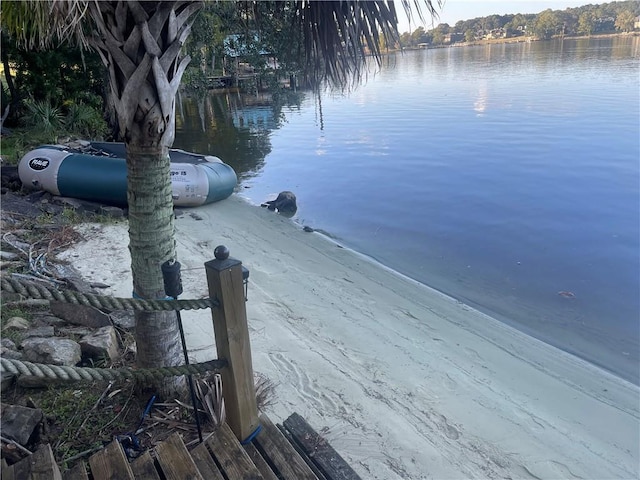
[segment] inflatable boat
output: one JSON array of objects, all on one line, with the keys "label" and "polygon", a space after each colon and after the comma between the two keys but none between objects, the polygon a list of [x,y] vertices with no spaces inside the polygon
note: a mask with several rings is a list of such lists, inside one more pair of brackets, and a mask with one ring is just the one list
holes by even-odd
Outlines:
[{"label": "inflatable boat", "polygon": [[[92,142],[82,149],[73,149],[58,145],[46,145],[30,151],[21,160],[18,167],[19,177],[23,184],[44,190],[56,195],[78,198],[122,206],[127,206],[127,180],[126,151],[124,143]],[[176,149],[170,150],[172,184],[174,205],[184,207],[197,206],[225,199],[232,194],[237,184],[237,177],[234,169],[216,157],[191,153]]]}]

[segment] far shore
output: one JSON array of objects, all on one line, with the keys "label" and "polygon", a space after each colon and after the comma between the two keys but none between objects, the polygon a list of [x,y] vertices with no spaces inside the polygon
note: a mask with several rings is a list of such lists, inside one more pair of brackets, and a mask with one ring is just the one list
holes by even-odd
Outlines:
[{"label": "far shore", "polygon": [[[457,42],[452,44],[440,45],[430,45],[424,48],[418,47],[408,47],[403,50],[418,50],[444,48],[466,47],[470,46],[489,45],[511,43],[528,43],[542,41],[546,40],[531,36],[518,36],[505,38],[476,40],[472,42]],[[576,35],[555,36],[548,40],[567,40],[592,39],[622,37],[636,37],[640,36],[640,31],[633,32],[613,33],[604,34],[586,35]],[[390,53],[395,52],[400,50],[390,50]]]},{"label": "far shore", "polygon": [[[436,478],[638,478],[640,474],[640,388],[575,357],[528,336],[460,302],[398,274],[314,232],[306,232],[290,220],[233,195],[224,201],[184,211],[176,220],[177,249],[183,270],[184,299],[208,295],[203,264],[212,258],[215,246],[223,243],[250,271],[247,308],[254,368],[276,384],[276,403],[267,410],[272,420],[281,421],[297,411],[334,446],[364,479],[397,480]],[[112,285],[106,293],[123,298],[131,295],[127,224],[82,226],[86,240],[62,254],[87,280]],[[199,361],[215,358],[210,311],[187,311],[182,314],[191,358]]]}]

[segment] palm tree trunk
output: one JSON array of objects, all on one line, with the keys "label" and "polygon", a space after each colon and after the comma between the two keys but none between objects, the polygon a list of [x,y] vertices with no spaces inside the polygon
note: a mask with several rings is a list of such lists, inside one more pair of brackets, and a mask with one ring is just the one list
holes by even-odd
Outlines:
[{"label": "palm tree trunk", "polygon": [[[109,82],[120,129],[120,136],[125,141],[127,153],[129,222],[130,249],[132,261],[133,291],[135,296],[147,299],[161,299],[165,297],[161,266],[166,260],[176,259],[169,150],[175,136],[175,95],[190,57],[179,58],[181,47],[189,34],[194,15],[203,5],[199,2],[143,2],[130,0],[126,2],[97,2],[91,5],[91,13],[101,35],[93,40],[109,72]],[[183,362],[183,355],[175,312],[136,313],[137,365],[141,368],[179,365]],[[185,383],[181,377],[171,381],[161,380],[145,387],[164,397],[176,395]]]},{"label": "palm tree trunk", "polygon": [[[130,249],[132,261],[133,288],[135,296],[150,299],[165,298],[164,285],[160,265],[166,261],[176,258],[174,235],[174,220],[168,148],[160,146],[152,147],[142,147],[127,143],[129,224]],[[179,337],[179,329],[175,312],[136,312],[136,325],[137,365],[141,368],[150,368],[160,366],[173,366],[183,363],[183,354]],[[163,396],[169,395],[184,383],[177,379],[172,382],[161,382],[157,385],[150,386]]]}]

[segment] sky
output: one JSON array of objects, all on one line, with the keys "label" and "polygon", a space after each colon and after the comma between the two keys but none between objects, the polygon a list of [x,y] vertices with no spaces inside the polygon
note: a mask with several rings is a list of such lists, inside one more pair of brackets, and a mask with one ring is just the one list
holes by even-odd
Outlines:
[{"label": "sky", "polygon": [[[606,3],[601,1],[585,0],[461,0],[444,0],[442,9],[437,7],[437,0],[431,1],[439,12],[440,18],[432,22],[431,18],[427,16],[424,27],[427,31],[442,23],[446,23],[453,27],[458,21],[487,16],[494,14],[538,13],[546,9],[559,10],[578,7],[589,4]],[[413,31],[422,24],[414,22],[410,23],[403,12],[398,12],[399,20],[399,32]]]}]

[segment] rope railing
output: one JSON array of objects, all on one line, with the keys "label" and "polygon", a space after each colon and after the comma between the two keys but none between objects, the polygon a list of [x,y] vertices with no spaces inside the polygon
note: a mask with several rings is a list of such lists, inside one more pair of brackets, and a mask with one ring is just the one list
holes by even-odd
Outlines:
[{"label": "rope railing", "polygon": [[25,281],[14,277],[1,277],[0,282],[0,289],[5,292],[19,294],[32,299],[42,299],[116,310],[155,311],[173,311],[203,309],[217,307],[219,304],[217,300],[209,298],[203,299],[191,299],[177,300],[173,299],[161,300],[150,300],[134,298],[119,298],[79,292],[68,290],[60,290],[51,286],[39,283]]},{"label": "rope railing", "polygon": [[[134,378],[146,381],[157,379],[161,376],[188,375],[212,370],[221,371],[227,392],[226,404],[227,422],[238,439],[248,439],[259,430],[260,424],[256,402],[255,389],[248,324],[245,305],[248,274],[241,261],[230,257],[228,248],[220,244],[214,251],[215,259],[205,262],[205,270],[210,298],[198,300],[148,300],[115,298],[56,289],[50,286],[23,281],[17,277],[0,276],[0,290],[19,294],[26,297],[115,309],[127,309],[141,311],[178,311],[177,318],[180,324],[180,310],[210,308],[215,309],[216,320],[213,324],[216,349],[219,359],[204,363],[151,369],[102,369],[34,364],[17,360],[0,358],[0,372],[43,377],[68,381],[88,381],[110,379]],[[166,295],[176,297],[182,293],[176,262],[168,261],[171,278],[164,278]]]},{"label": "rope railing", "polygon": [[[228,365],[226,361],[220,359],[194,364],[144,369],[122,368],[107,369],[51,365],[27,362],[14,359],[0,358],[0,372],[18,375],[33,376],[68,382],[135,379],[143,382],[166,377],[196,374],[219,370]],[[58,289],[48,285],[23,280],[18,278],[3,276],[0,280],[0,290],[34,299],[42,299],[115,310],[160,311],[173,311],[212,308],[219,305],[215,299],[173,300],[148,300],[132,298],[118,298]]]},{"label": "rope railing", "polygon": [[51,365],[27,362],[14,359],[0,358],[0,372],[18,375],[32,376],[67,382],[115,380],[121,380],[132,379],[142,381],[149,381],[167,377],[206,373],[213,371],[218,372],[228,364],[225,360],[218,359],[202,363],[145,369],[121,368],[106,369],[95,368]]}]

